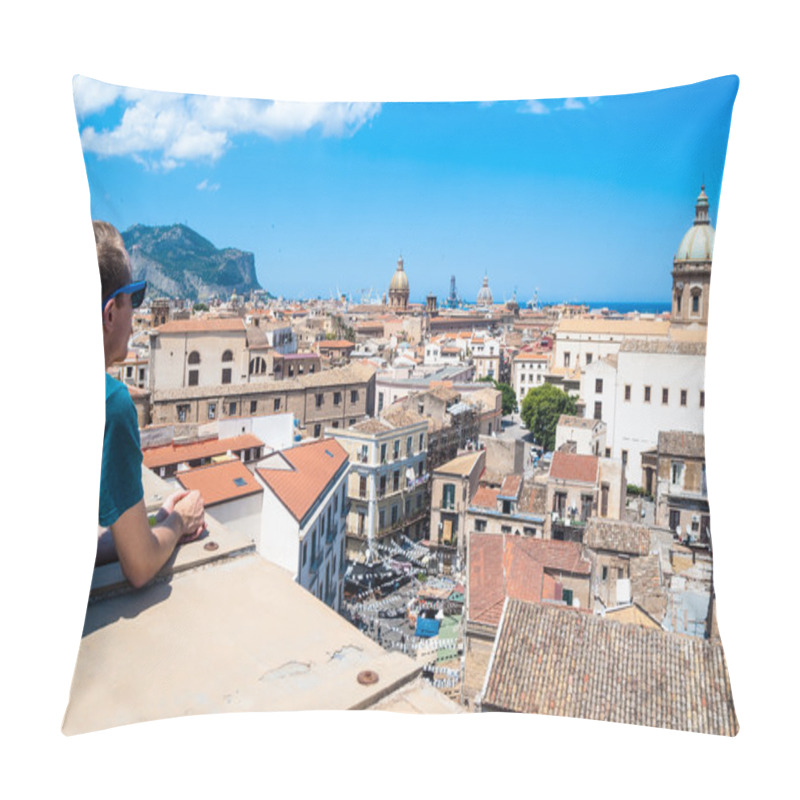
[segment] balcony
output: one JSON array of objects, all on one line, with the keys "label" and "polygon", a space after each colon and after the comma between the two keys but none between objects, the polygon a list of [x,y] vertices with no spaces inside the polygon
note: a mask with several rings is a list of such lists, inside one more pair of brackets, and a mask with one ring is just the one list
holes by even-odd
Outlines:
[{"label": "balcony", "polygon": [[[84,733],[137,722],[199,714],[249,710],[272,711],[380,708],[459,714],[459,706],[431,695],[420,681],[421,666],[398,652],[387,652],[295,582],[289,573],[258,555],[251,542],[215,521],[208,513],[209,535],[179,548],[154,581],[139,590],[132,590],[115,563],[96,569],[63,727],[64,734]],[[148,509],[155,509],[172,489],[146,469],[145,494]],[[358,680],[367,671],[376,682]],[[157,681],[153,679],[153,665],[158,665]]]}]

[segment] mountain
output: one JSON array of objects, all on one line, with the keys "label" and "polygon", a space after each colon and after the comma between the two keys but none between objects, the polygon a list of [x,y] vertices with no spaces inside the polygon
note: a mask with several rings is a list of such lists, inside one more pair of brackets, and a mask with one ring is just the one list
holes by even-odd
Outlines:
[{"label": "mountain", "polygon": [[155,226],[135,225],[121,234],[131,258],[134,280],[148,280],[151,297],[162,296],[178,299],[205,300],[216,295],[226,299],[234,290],[238,295],[247,295],[251,289],[261,289],[255,271],[254,254],[233,248],[217,249],[213,244],[185,225],[177,224],[169,226]]}]

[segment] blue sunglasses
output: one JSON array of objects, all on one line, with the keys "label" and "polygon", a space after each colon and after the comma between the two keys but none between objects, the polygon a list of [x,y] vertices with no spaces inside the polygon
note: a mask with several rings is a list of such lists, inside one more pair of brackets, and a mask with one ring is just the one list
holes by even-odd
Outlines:
[{"label": "blue sunglasses", "polygon": [[103,311],[108,302],[120,294],[127,294],[131,295],[131,302],[133,310],[140,307],[143,301],[147,285],[147,281],[136,281],[128,284],[118,289],[111,294],[103,301],[102,305]]}]

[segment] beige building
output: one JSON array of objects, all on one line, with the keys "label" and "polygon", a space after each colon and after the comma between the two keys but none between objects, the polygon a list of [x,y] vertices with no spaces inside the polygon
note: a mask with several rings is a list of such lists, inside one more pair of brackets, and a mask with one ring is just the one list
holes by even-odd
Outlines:
[{"label": "beige building", "polygon": [[351,507],[347,519],[347,553],[349,558],[370,559],[377,554],[377,544],[400,540],[402,536],[417,540],[427,534],[429,519],[427,456],[428,423],[425,418],[413,411],[395,407],[384,412],[380,418],[367,419],[343,429],[326,428],[326,435],[333,435],[348,454],[351,465],[347,491]]},{"label": "beige building", "polygon": [[606,520],[595,517],[589,519],[585,530],[584,541],[586,552],[592,563],[592,593],[596,612],[628,604],[632,603],[631,564],[634,559],[648,555],[650,551],[650,531],[647,526],[620,520]]},{"label": "beige building", "polygon": [[557,423],[555,449],[559,450],[570,443],[575,445],[574,452],[580,455],[605,455],[606,447],[606,424],[601,420],[592,418],[561,415]]},{"label": "beige building", "polygon": [[172,424],[180,422],[204,423],[212,420],[275,414],[293,413],[301,429],[311,436],[320,437],[325,426],[344,428],[373,413],[375,392],[375,367],[358,362],[341,368],[332,369],[281,381],[267,381],[234,385],[196,386],[155,392],[151,400],[153,424]]},{"label": "beige building", "polygon": [[626,496],[625,470],[621,462],[615,459],[557,451],[553,455],[547,481],[545,537],[559,540],[582,541],[586,525],[591,517],[596,516],[606,519],[620,519],[623,515]]},{"label": "beige building", "polygon": [[527,537],[542,538],[544,534],[546,486],[530,478],[525,479],[520,473],[505,476],[499,488],[485,485],[481,485],[472,497],[467,514],[466,524],[468,533],[506,534]]},{"label": "beige building", "polygon": [[696,202],[694,223],[684,236],[673,261],[672,319],[676,326],[697,325],[706,327],[708,320],[710,282],[715,232],[709,217],[709,202],[703,186]]},{"label": "beige building", "polygon": [[150,390],[154,393],[163,391],[210,385],[238,385],[247,383],[249,371],[249,356],[246,329],[242,318],[199,319],[173,320],[161,325],[150,333]]},{"label": "beige building", "polygon": [[478,489],[478,482],[485,466],[485,451],[480,450],[461,455],[440,466],[431,475],[431,506],[430,539],[432,547],[440,553],[442,563],[447,566],[452,566],[455,558],[460,564],[465,561],[468,511],[473,497]]},{"label": "beige building", "polygon": [[658,436],[658,446],[653,450],[642,454],[643,474],[643,484],[647,492],[655,496],[655,524],[676,533],[681,537],[707,544],[710,536],[710,516],[707,489],[704,444],[704,435],[687,431],[661,431]]}]

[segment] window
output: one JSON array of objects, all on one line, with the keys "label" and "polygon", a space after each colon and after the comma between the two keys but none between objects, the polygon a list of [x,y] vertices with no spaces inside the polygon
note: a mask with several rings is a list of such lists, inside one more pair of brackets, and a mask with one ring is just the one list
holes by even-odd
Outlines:
[{"label": "window", "polygon": [[321,425],[318,423],[314,425],[314,431],[313,435],[316,439],[320,436],[321,432]]},{"label": "window", "polygon": [[189,404],[178,404],[177,409],[178,422],[185,422],[187,418],[190,408]]},{"label": "window", "polygon": [[128,378],[132,378],[133,372],[133,367],[129,365],[126,369],[126,377]]},{"label": "window", "polygon": [[597,400],[594,404],[594,419],[598,420],[602,420],[602,403]]},{"label": "window", "polygon": [[273,402],[273,410],[276,412],[280,410],[280,398],[275,398]]},{"label": "window", "polygon": [[593,504],[593,497],[590,495],[581,495],[581,521],[587,521],[591,515]]},{"label": "window", "polygon": [[386,475],[381,475],[379,481],[379,487],[378,496],[383,497],[386,492]]},{"label": "window", "polygon": [[705,394],[703,390],[700,391],[699,405],[702,409],[704,407],[705,401]]},{"label": "window", "polygon": [[680,395],[680,405],[685,407],[687,404],[687,398],[688,394],[686,389],[682,389]]},{"label": "window", "polygon": [[199,386],[199,370],[189,370],[188,375],[188,386]]},{"label": "window", "polygon": [[380,452],[380,459],[381,463],[386,463],[386,453],[387,447],[386,443],[382,443],[381,445]]},{"label": "window", "polygon": [[455,485],[448,483],[443,485],[442,504],[442,508],[447,509],[454,509],[455,505]]},{"label": "window", "polygon": [[397,460],[399,458],[400,442],[399,440],[395,440],[393,444],[393,460]]},{"label": "window", "polygon": [[339,405],[341,402],[341,392],[334,392],[333,399],[334,406],[335,405]]},{"label": "window", "polygon": [[564,367],[569,367],[570,365],[570,353],[565,351],[564,356]]},{"label": "window", "polygon": [[419,449],[420,451],[424,449],[424,433],[420,433],[419,438]]},{"label": "window", "polygon": [[628,383],[625,387],[624,397],[625,401],[630,401],[631,399],[631,385],[629,384]]},{"label": "window", "polygon": [[564,588],[562,591],[562,599],[565,604],[569,606],[573,606],[573,590]]},{"label": "window", "polygon": [[683,485],[684,467],[684,463],[679,461],[672,461],[671,463],[670,480],[672,485],[682,487]]},{"label": "window", "polygon": [[406,447],[406,455],[408,456],[412,455],[413,445],[413,438],[414,437],[410,436],[407,438]]},{"label": "window", "polygon": [[384,396],[383,392],[379,392],[378,395],[378,405],[377,410],[378,412],[382,411],[384,404]]},{"label": "window", "polygon": [[230,384],[232,381],[232,371],[229,367],[222,370],[222,381],[221,379],[222,384]]},{"label": "window", "polygon": [[592,353],[587,353],[586,356],[586,362],[587,366],[592,363],[593,357]]},{"label": "window", "polygon": [[267,370],[267,365],[265,360],[262,357],[258,356],[251,360],[249,367],[249,371],[250,375],[257,374],[265,374]]},{"label": "window", "polygon": [[391,525],[394,526],[398,522],[399,514],[399,510],[396,504],[391,507]]},{"label": "window", "polygon": [[392,485],[393,491],[398,491],[399,489],[400,474],[399,470],[395,470],[393,473]]},{"label": "window", "polygon": [[601,517],[608,517],[609,495],[610,485],[607,483],[603,483],[601,487]]},{"label": "window", "polygon": [[680,524],[680,511],[676,509],[670,509],[669,514],[669,529],[676,532]]},{"label": "window", "polygon": [[501,533],[505,534],[509,534],[513,531],[512,530],[510,525],[502,525],[501,528]]},{"label": "window", "polygon": [[236,415],[237,413],[237,403],[235,402],[230,402],[229,404],[228,411],[229,415]]},{"label": "window", "polygon": [[621,457],[623,465],[624,466],[628,465],[627,464],[628,456],[628,451],[626,450],[622,450],[621,453]]},{"label": "window", "polygon": [[256,414],[257,410],[257,401],[253,399],[250,403],[250,414]]},{"label": "window", "polygon": [[607,581],[608,575],[608,567],[603,565],[602,570],[602,580],[603,582]]},{"label": "window", "polygon": [[357,403],[358,401],[358,391],[356,390],[351,390],[350,395],[351,399],[351,403]]},{"label": "window", "polygon": [[379,528],[381,529],[385,528],[385,511],[386,510],[382,509],[379,512]]},{"label": "window", "polygon": [[200,355],[198,351],[192,351],[188,356],[188,365],[196,365],[200,363]]},{"label": "window", "polygon": [[651,387],[649,386],[645,386],[644,389],[644,402],[649,403],[651,400]]},{"label": "window", "polygon": [[222,362],[229,362],[233,361],[233,354],[231,350],[225,350],[221,358]]},{"label": "window", "polygon": [[208,419],[215,419],[216,413],[216,402],[208,402]]},{"label": "window", "polygon": [[699,310],[700,294],[698,293],[693,293],[692,296],[691,306],[691,310],[693,314],[698,314],[700,309]]},{"label": "window", "polygon": [[667,387],[663,387],[662,390],[662,403],[663,405],[667,405],[669,401],[669,390]]},{"label": "window", "polygon": [[324,398],[324,394],[319,392],[316,396],[316,407],[319,408],[323,405]]},{"label": "window", "polygon": [[603,391],[603,380],[599,378],[595,380],[595,393],[602,393]]}]

